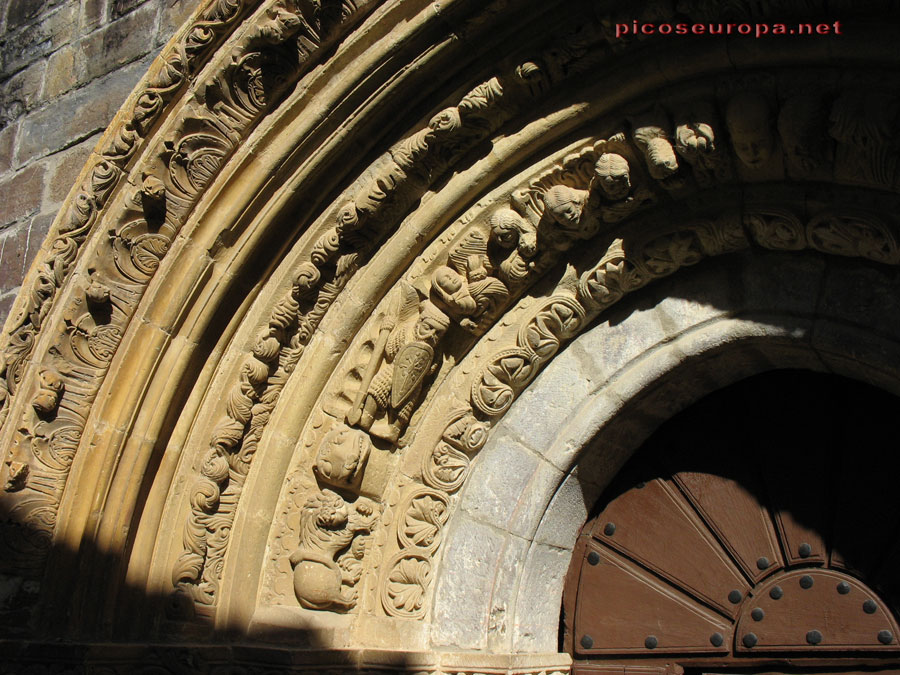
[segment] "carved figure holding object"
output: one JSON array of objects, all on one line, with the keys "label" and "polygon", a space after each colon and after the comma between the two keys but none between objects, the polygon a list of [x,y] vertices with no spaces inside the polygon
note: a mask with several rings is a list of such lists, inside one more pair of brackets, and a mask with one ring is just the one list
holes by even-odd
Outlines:
[{"label": "carved figure holding object", "polygon": [[423,301],[420,308],[417,291],[408,282],[401,282],[398,297],[398,307],[394,316],[385,318],[353,407],[347,415],[347,422],[391,443],[396,443],[406,427],[418,401],[425,378],[436,370],[435,350],[450,324],[450,318],[430,300]]}]

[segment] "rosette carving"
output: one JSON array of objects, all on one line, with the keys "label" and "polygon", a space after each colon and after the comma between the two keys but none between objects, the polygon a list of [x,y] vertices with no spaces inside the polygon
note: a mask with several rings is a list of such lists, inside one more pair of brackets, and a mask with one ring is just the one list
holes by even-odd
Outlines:
[{"label": "rosette carving", "polygon": [[410,552],[404,551],[393,557],[387,566],[388,571],[386,582],[382,584],[382,605],[388,615],[402,618],[419,619],[424,615],[426,596],[432,580],[432,564],[429,554],[422,552]]}]

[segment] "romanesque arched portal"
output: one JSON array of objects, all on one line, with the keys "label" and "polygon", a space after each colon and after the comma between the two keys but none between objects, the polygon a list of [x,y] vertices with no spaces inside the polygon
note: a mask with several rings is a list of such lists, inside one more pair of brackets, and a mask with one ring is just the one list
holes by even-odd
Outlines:
[{"label": "romanesque arched portal", "polygon": [[[197,660],[194,666],[408,670],[419,672],[567,672],[570,660],[557,641],[563,577],[585,511],[622,463],[661,422],[702,395],[742,377],[780,366],[835,371],[896,391],[897,163],[893,130],[898,116],[892,2],[859,8],[848,2],[516,2],[208,1],[165,49],[99,144],[54,225],[4,330],[2,395],[4,625],[18,663],[51,659],[127,669],[136,661]],[[622,34],[635,25],[672,28],[673,34]],[[786,32],[758,38],[743,33],[760,23]],[[703,35],[677,35],[680,24],[705,26]],[[732,33],[704,34],[721,21]]]}]

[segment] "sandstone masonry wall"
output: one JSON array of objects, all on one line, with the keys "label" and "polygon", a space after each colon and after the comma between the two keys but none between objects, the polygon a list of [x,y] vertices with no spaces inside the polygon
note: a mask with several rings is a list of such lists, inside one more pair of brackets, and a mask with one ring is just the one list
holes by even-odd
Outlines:
[{"label": "sandstone masonry wall", "polygon": [[55,216],[98,138],[162,47],[199,4],[201,0],[0,0],[0,327],[6,319],[21,283]]}]

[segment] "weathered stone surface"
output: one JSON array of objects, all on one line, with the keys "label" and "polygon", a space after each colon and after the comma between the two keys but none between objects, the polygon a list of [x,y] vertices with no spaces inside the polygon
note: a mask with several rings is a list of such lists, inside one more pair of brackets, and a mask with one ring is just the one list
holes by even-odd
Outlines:
[{"label": "weathered stone surface", "polygon": [[900,288],[900,280],[894,270],[862,264],[840,264],[835,260],[827,260],[824,272],[818,309],[822,314],[846,317],[850,317],[861,325],[867,325],[889,334],[894,334],[900,325],[900,297],[897,292]]},{"label": "weathered stone surface", "polygon": [[596,387],[600,386],[626,363],[642,353],[666,335],[653,306],[635,308],[631,306],[619,308],[615,307],[601,321],[604,331],[592,330],[580,336],[571,348],[572,353],[584,354],[590,365],[586,373]]},{"label": "weathered stone surface", "polygon": [[529,544],[526,540],[514,536],[505,538],[505,546],[500,558],[500,563],[491,595],[488,624],[488,647],[491,651],[502,653],[511,651],[512,625],[514,617],[517,586],[526,558]]},{"label": "weathered stone surface", "polygon": [[30,111],[39,100],[40,92],[46,64],[42,61],[33,64],[4,81],[0,86],[0,126],[6,126],[13,120]]},{"label": "weathered stone surface", "polygon": [[32,218],[29,224],[29,230],[26,251],[23,268],[23,274],[32,263],[48,234],[55,218],[55,214],[51,212],[38,215]]},{"label": "weathered stone surface", "polygon": [[16,297],[19,291],[19,287],[14,287],[0,296],[0,325],[5,322],[11,310]]},{"label": "weathered stone surface", "polygon": [[491,438],[488,444],[479,455],[472,468],[472,472],[484,477],[482,480],[472,481],[463,492],[461,508],[477,520],[502,527],[508,523],[512,517],[521,494],[521,486],[527,484],[541,462],[535,453],[525,448],[511,436],[498,430]]},{"label": "weathered stone surface", "polygon": [[[776,307],[786,311],[805,311],[815,307],[821,291],[821,281],[825,271],[826,262],[823,256],[812,253],[798,253],[792,256],[784,256],[777,253],[761,252],[750,260],[744,268],[744,306],[750,309],[766,309]],[[791,279],[791,283],[786,283],[786,279]]]},{"label": "weathered stone surface", "polygon": [[78,31],[78,20],[79,8],[77,4],[71,3],[48,12],[32,25],[10,34],[2,51],[3,63],[3,72],[10,73],[16,72],[37,59],[42,57],[74,39]]},{"label": "weathered stone surface", "polygon": [[544,448],[549,447],[571,409],[579,404],[589,392],[596,388],[598,383],[593,378],[593,374],[587,366],[590,362],[580,350],[563,349],[553,360],[553,367],[545,369],[536,379],[532,386],[518,398],[501,423],[505,429],[529,448]]},{"label": "weathered stone surface", "polygon": [[534,538],[535,542],[557,548],[565,549],[573,546],[580,527],[579,523],[584,522],[600,493],[600,489],[596,484],[581,480],[577,470],[565,477],[542,516]]},{"label": "weathered stone surface", "polygon": [[[434,626],[432,632],[432,642],[435,646],[463,649],[483,649],[486,645],[486,631],[489,619],[488,608],[492,591],[508,536],[489,526],[460,514],[454,521],[447,536],[442,564],[443,571],[435,590]],[[463,586],[467,589],[463,594],[458,591]]]},{"label": "weathered stone surface", "polygon": [[186,22],[196,9],[197,5],[191,0],[172,0],[163,4],[160,8],[159,25],[158,44],[164,43]]},{"label": "weathered stone surface", "polygon": [[147,0],[113,0],[111,9],[113,18],[118,18],[123,16],[129,12],[147,2]]},{"label": "weathered stone surface", "polygon": [[44,100],[49,101],[76,87],[83,79],[83,69],[76,57],[81,55],[77,47],[71,45],[67,45],[52,54],[47,61],[47,65],[41,95]]},{"label": "weathered stone surface", "polygon": [[17,162],[23,163],[32,158],[39,157],[69,146],[104,129],[133,87],[139,76],[147,66],[143,61],[123,68],[64,96],[23,121],[20,140],[16,155]]},{"label": "weathered stone surface", "polygon": [[12,168],[15,137],[18,131],[18,122],[14,122],[0,130],[0,175]]},{"label": "weathered stone surface", "polygon": [[108,0],[81,0],[81,27],[83,34],[88,32],[107,20],[108,12]]},{"label": "weathered stone surface", "polygon": [[521,580],[516,604],[517,608],[515,622],[513,626],[513,650],[523,652],[545,652],[554,649],[558,639],[558,631],[548,630],[556,621],[558,625],[564,579],[568,568],[570,557],[570,550],[534,543],[530,548]]},{"label": "weathered stone surface", "polygon": [[68,194],[74,184],[75,180],[97,143],[99,136],[92,136],[86,140],[65,150],[50,156],[46,161],[48,166],[47,177],[47,185],[44,195],[44,211],[57,209]]},{"label": "weathered stone surface", "polygon": [[79,46],[83,59],[84,77],[85,81],[92,80],[105,74],[148,53],[153,45],[152,30],[148,30],[155,22],[157,8],[155,3],[147,3],[137,10],[111,23],[96,31],[82,41]]},{"label": "weathered stone surface", "polygon": [[8,0],[6,15],[6,30],[10,32],[15,30],[33,21],[43,13],[46,8],[52,4],[51,0]]},{"label": "weathered stone surface", "polygon": [[20,220],[38,211],[41,206],[44,188],[46,167],[36,164],[25,168],[0,181],[0,200],[4,204],[3,219],[3,225]]},{"label": "weathered stone surface", "polygon": [[0,288],[10,288],[20,285],[23,277],[27,251],[29,223],[23,222],[0,233]]}]

